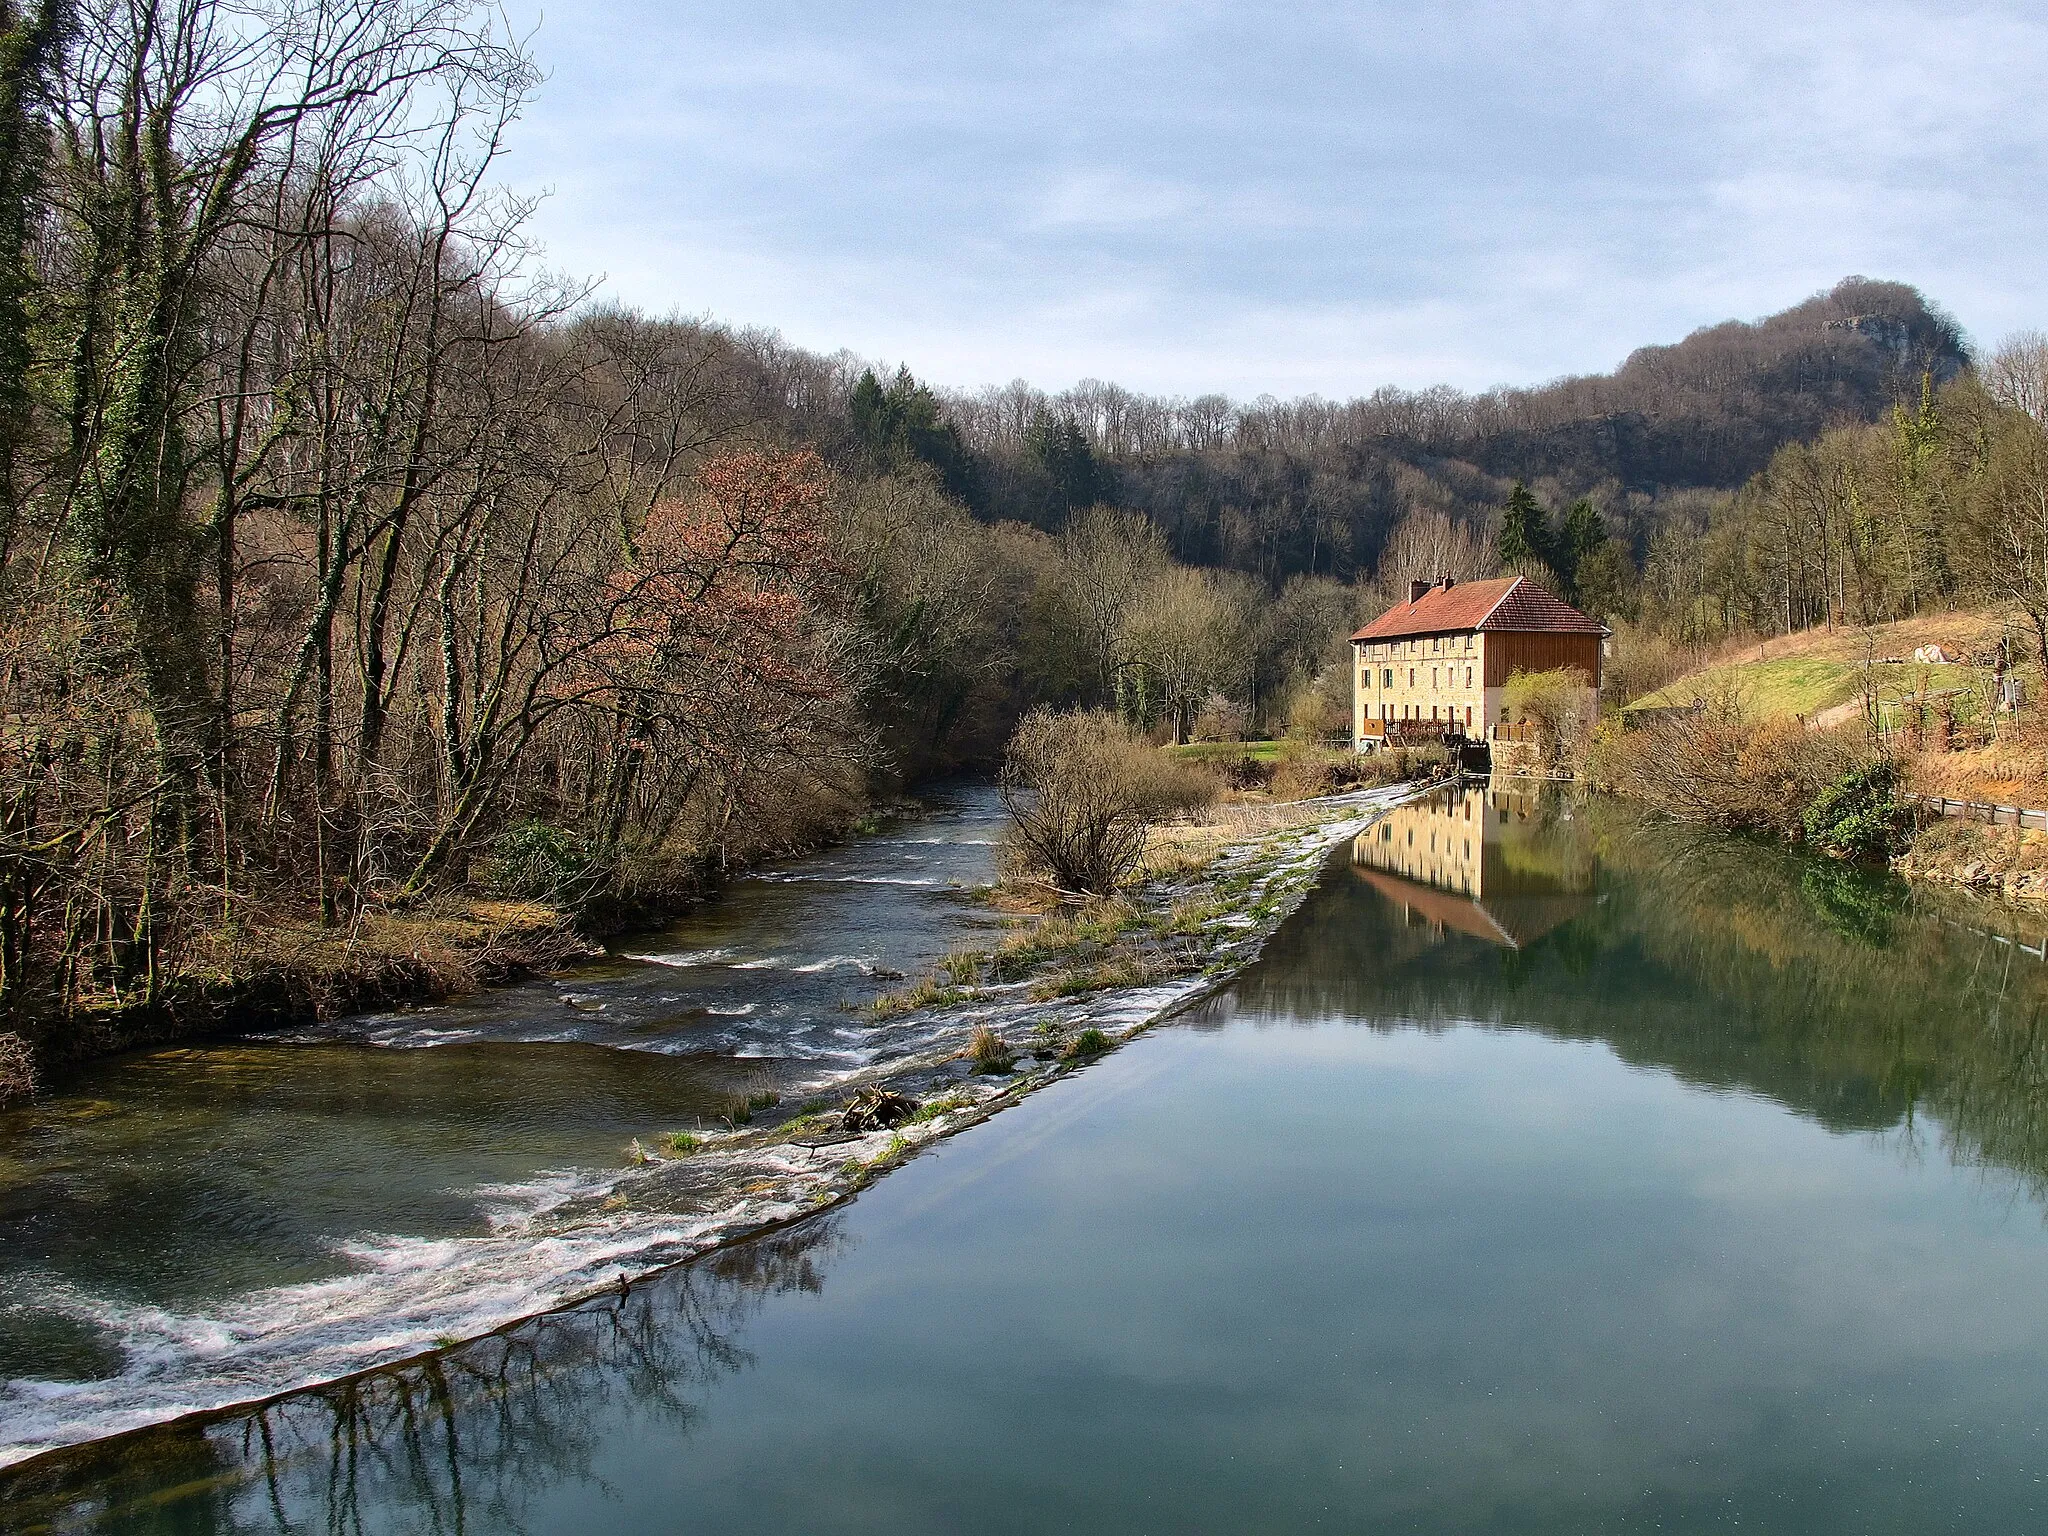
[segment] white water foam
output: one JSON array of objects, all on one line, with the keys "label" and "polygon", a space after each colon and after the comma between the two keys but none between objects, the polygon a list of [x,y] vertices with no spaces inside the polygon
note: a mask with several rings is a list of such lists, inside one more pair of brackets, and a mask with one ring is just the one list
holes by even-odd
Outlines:
[{"label": "white water foam", "polygon": [[[125,1356],[118,1376],[88,1383],[13,1379],[0,1388],[0,1466],[50,1448],[328,1380],[423,1351],[445,1337],[471,1337],[556,1304],[565,1296],[687,1256],[731,1229],[798,1213],[789,1201],[748,1201],[708,1214],[577,1212],[569,1225],[547,1220],[565,1205],[642,1181],[637,1171],[564,1171],[485,1190],[489,1232],[451,1239],[365,1234],[335,1246],[349,1274],[248,1294],[215,1311],[186,1313],[132,1305],[52,1286],[39,1301],[111,1332]],[[821,1176],[835,1160],[796,1147],[748,1158],[749,1171],[765,1177]]]},{"label": "white water foam", "polygon": [[703,950],[670,953],[656,952],[621,952],[621,958],[675,968],[688,968],[723,963],[736,952],[728,947]]},{"label": "white water foam", "polygon": [[[369,1032],[361,1038],[367,1043],[381,1047],[401,1049],[423,1049],[486,1038],[486,1031],[480,1028],[458,1027],[439,1029],[423,1026],[397,1026]],[[320,1039],[330,1038],[309,1036]]]},{"label": "white water foam", "polygon": [[865,875],[786,874],[765,874],[753,878],[776,883],[859,884],[930,888],[951,886],[959,883],[950,879]]}]

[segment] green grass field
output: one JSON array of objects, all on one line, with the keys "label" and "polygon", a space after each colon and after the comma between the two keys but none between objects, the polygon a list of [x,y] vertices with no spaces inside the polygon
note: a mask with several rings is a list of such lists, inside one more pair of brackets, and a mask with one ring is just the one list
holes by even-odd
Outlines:
[{"label": "green grass field", "polygon": [[1271,740],[1243,742],[1202,742],[1167,748],[1169,752],[1184,759],[1201,762],[1234,762],[1248,757],[1259,762],[1278,762],[1283,743]]},{"label": "green grass field", "polygon": [[[1863,682],[1861,663],[1795,657],[1759,662],[1744,662],[1703,669],[1631,704],[1627,708],[1684,707],[1697,698],[1710,698],[1733,685],[1748,710],[1760,718],[1811,714],[1858,697]],[[1879,693],[1885,700],[1909,692],[1981,686],[1982,670],[1960,665],[1906,664],[1876,666]]]}]

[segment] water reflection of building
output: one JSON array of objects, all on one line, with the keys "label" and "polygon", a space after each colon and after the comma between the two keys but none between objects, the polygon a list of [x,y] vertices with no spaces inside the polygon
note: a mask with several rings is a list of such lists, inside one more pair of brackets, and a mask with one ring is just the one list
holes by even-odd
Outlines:
[{"label": "water reflection of building", "polygon": [[1586,841],[1570,821],[1568,809],[1534,788],[1493,780],[1485,787],[1451,788],[1395,810],[1353,841],[1353,872],[1402,909],[1409,920],[1468,934],[1519,950],[1587,909],[1593,900],[1595,864]]}]

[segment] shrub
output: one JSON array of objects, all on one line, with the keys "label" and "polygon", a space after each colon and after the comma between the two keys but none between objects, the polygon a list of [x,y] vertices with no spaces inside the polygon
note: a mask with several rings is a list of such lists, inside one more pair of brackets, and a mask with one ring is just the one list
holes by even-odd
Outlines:
[{"label": "shrub", "polygon": [[1279,765],[1274,760],[1258,758],[1248,751],[1240,757],[1223,763],[1221,769],[1226,787],[1238,791],[1261,789],[1271,784]]},{"label": "shrub", "polygon": [[699,1149],[702,1144],[701,1139],[691,1132],[672,1132],[661,1139],[661,1146],[669,1155],[678,1157],[690,1155]]},{"label": "shrub", "polygon": [[1116,716],[1106,712],[1058,713],[1040,708],[1025,717],[1010,740],[999,784],[1019,852],[1042,868],[1058,887],[1081,894],[1109,895],[1133,872],[1145,850],[1148,826],[1171,815],[1207,808],[1221,791],[1219,781],[1204,769],[1150,747]]},{"label": "shrub", "polygon": [[1517,672],[1510,676],[1501,694],[1504,711],[1535,726],[1539,750],[1547,763],[1575,762],[1586,745],[1597,714],[1597,697],[1591,687],[1589,674],[1575,667],[1536,672]]},{"label": "shrub", "polygon": [[483,885],[495,894],[539,900],[575,907],[588,899],[604,881],[603,872],[584,840],[572,831],[538,820],[526,820],[505,829],[494,842],[479,872]]},{"label": "shrub", "polygon": [[1298,800],[1319,798],[1332,792],[1335,782],[1331,754],[1318,749],[1304,748],[1299,742],[1290,741],[1282,754],[1282,759],[1270,783],[1271,792],[1277,799]]},{"label": "shrub", "polygon": [[1703,708],[1629,732],[1602,730],[1593,757],[1597,776],[1610,787],[1643,799],[1678,819],[1770,834],[1794,842],[1804,835],[1803,811],[1823,790],[1863,763],[1867,756],[1859,732],[1811,732],[1793,717],[1752,720],[1736,695],[1725,693],[1707,701]]},{"label": "shrub", "polygon": [[1291,739],[1319,743],[1348,738],[1351,730],[1352,708],[1348,668],[1343,670],[1332,669],[1300,685],[1288,699],[1285,712],[1287,736]]},{"label": "shrub", "polygon": [[0,1033],[0,1105],[34,1096],[38,1085],[33,1054],[26,1040],[17,1033]]},{"label": "shrub", "polygon": [[1888,759],[1880,759],[1845,773],[1814,796],[1803,811],[1802,822],[1807,838],[1821,850],[1849,859],[1880,860],[1902,851],[1911,837],[1911,814],[1895,799],[1899,781],[1896,765]]}]

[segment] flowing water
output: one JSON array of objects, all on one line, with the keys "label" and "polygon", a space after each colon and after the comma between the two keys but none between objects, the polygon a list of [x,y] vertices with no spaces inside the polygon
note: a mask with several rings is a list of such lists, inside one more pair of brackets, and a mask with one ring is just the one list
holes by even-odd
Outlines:
[{"label": "flowing water", "polygon": [[599,1200],[620,1173],[628,1140],[712,1120],[733,1096],[769,1090],[793,1097],[920,1046],[928,1021],[874,1022],[857,1008],[992,922],[961,890],[987,880],[1001,815],[987,786],[963,786],[845,846],[757,873],[681,922],[566,976],[447,1004],[352,1018],[275,1037],[151,1052],[93,1066],[33,1106],[0,1117],[0,1456],[321,1378],[538,1310],[566,1292],[693,1247],[713,1213],[684,1206],[608,1213]]},{"label": "flowing water", "polygon": [[[30,1462],[0,1483],[0,1527],[60,1531],[1239,1532],[2021,1531],[2048,1528],[2048,951],[2041,922],[1738,841],[1659,830],[1617,805],[1547,801],[1491,789],[1399,810],[1342,850],[1257,962],[1194,1012],[912,1160],[844,1207],[414,1365]],[[512,1104],[544,1136],[582,1136],[537,1088]],[[634,1106],[615,1083],[598,1092],[622,1125]]]}]

